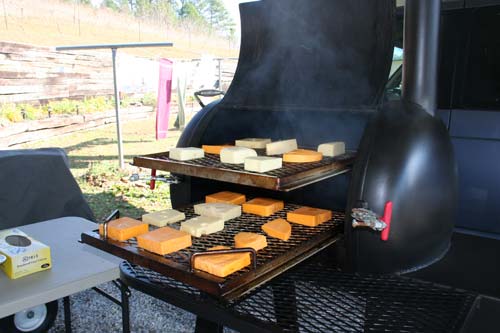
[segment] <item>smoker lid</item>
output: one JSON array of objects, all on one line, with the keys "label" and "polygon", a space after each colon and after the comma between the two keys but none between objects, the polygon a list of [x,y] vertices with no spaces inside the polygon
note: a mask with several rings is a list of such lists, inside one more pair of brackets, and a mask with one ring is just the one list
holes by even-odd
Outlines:
[{"label": "smoker lid", "polygon": [[294,108],[305,109],[360,108],[373,107],[379,104],[389,73],[392,54],[392,31],[394,8],[394,0],[317,0],[313,1],[293,0],[263,0],[256,2],[244,3],[240,5],[242,35],[239,64],[231,86],[221,105],[237,107],[284,109]]}]

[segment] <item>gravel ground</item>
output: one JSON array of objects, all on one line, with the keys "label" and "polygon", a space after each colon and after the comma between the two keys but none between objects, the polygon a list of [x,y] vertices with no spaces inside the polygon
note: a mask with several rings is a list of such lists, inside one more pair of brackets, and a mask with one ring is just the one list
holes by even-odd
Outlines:
[{"label": "gravel ground", "polygon": [[[131,332],[163,332],[167,333],[188,332],[194,332],[195,321],[196,317],[192,314],[169,304],[146,295],[136,290],[132,290],[132,295],[130,299],[130,310]],[[71,296],[72,326],[74,333],[90,332],[101,333],[121,332],[121,308],[91,289]],[[61,333],[65,332],[64,327],[63,304],[60,300],[58,315],[54,326],[48,333]],[[119,291],[113,284],[109,283],[100,286],[100,288],[113,295],[119,298]]]}]

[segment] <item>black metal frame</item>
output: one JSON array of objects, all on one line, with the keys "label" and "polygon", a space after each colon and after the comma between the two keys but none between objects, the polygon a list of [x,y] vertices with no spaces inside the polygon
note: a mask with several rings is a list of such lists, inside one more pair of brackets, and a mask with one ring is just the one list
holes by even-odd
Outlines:
[{"label": "black metal frame", "polygon": [[[97,293],[111,301],[117,305],[121,307],[122,313],[122,333],[130,333],[130,320],[129,299],[131,294],[130,290],[126,284],[122,281],[118,279],[111,282],[120,290],[120,300],[109,294],[97,287],[93,287],[92,290],[96,291]],[[71,313],[70,296],[63,297],[64,315],[64,321],[65,329],[66,333],[72,333],[71,317]]]}]

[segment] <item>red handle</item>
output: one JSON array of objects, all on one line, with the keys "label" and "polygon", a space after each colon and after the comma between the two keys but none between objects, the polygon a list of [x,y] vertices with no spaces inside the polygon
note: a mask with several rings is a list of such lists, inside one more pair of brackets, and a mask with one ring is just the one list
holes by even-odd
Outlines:
[{"label": "red handle", "polygon": [[[155,185],[156,183],[155,179],[152,179],[150,181],[150,189],[153,190],[155,189]],[[156,177],[156,169],[152,169],[151,171],[151,175],[153,177],[151,178]]]},{"label": "red handle", "polygon": [[384,214],[381,220],[386,223],[386,228],[383,229],[381,233],[381,240],[386,241],[388,240],[389,236],[391,222],[392,216],[392,201],[388,201],[385,205],[384,212]]}]

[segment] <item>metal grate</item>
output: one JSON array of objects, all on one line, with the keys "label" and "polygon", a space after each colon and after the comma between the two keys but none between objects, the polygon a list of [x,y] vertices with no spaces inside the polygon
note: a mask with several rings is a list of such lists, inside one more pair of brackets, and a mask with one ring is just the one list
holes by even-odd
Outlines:
[{"label": "metal grate", "polygon": [[[293,265],[305,259],[335,241],[341,232],[344,220],[344,213],[333,212],[332,219],[316,227],[309,227],[297,224],[292,224],[292,235],[288,241],[267,237],[268,246],[257,253],[257,271],[251,271],[251,267],[247,267],[232,274],[225,278],[220,278],[200,271],[190,272],[190,258],[193,253],[204,252],[215,246],[222,245],[233,247],[235,234],[243,231],[264,234],[260,227],[265,223],[276,218],[286,218],[286,213],[302,206],[292,204],[285,204],[285,208],[269,217],[263,217],[244,213],[238,218],[226,221],[224,230],[216,233],[198,238],[192,237],[192,246],[174,253],[163,256],[154,254],[139,248],[135,238],[125,242],[121,242],[110,240],[104,240],[95,232],[82,234],[82,241],[119,256],[127,260],[158,270],[167,275],[174,274],[174,269],[184,275],[173,275],[181,281],[187,281],[191,284],[210,293],[220,296],[260,278],[274,269],[279,268],[283,270],[285,265]],[[194,210],[191,206],[180,210],[184,212],[187,219],[195,217]],[[179,229],[181,221],[170,226]],[[210,283],[210,288],[206,287],[205,283]],[[151,231],[157,227],[150,226]],[[192,277],[200,278],[192,280]]]},{"label": "metal grate", "polygon": [[[268,326],[270,330],[278,327],[285,332],[453,332],[459,331],[474,300],[475,295],[462,291],[408,278],[392,275],[364,275],[345,273],[324,264],[309,261],[255,290],[247,297],[227,304],[216,302],[204,304],[251,321],[258,320],[262,326]],[[206,298],[197,289],[136,265],[125,263],[121,267],[127,279],[138,279],[151,286],[158,292],[173,290],[185,295],[194,302],[206,302]]]},{"label": "metal grate", "polygon": [[324,157],[320,162],[302,163],[284,163],[282,168],[264,173],[258,173],[246,171],[243,165],[220,163],[220,155],[208,154],[203,158],[187,161],[180,161],[169,159],[169,152],[166,152],[139,157],[135,157],[133,164],[137,166],[160,170],[168,171],[179,174],[223,181],[275,190],[288,191],[337,175],[344,173],[349,171],[354,161],[355,153],[351,152],[335,157]]}]

